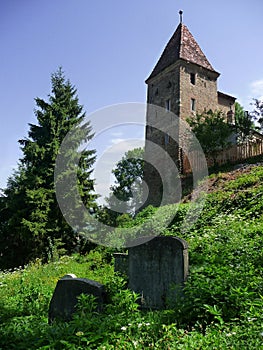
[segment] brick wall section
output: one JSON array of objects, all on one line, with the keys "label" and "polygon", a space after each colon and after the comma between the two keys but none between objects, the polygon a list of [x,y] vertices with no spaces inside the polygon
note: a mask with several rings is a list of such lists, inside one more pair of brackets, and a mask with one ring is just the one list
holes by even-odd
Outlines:
[{"label": "brick wall section", "polygon": [[[148,202],[158,206],[162,200],[163,188],[169,188],[168,197],[166,195],[166,204],[174,202],[177,196],[177,191],[174,191],[178,185],[178,176],[176,176],[176,169],[173,167],[176,165],[178,170],[178,152],[179,154],[178,141],[179,135],[178,118],[175,117],[174,113],[168,111],[156,105],[150,104],[147,109],[147,123],[146,132],[145,155],[146,163],[144,169],[144,179],[148,185],[149,189],[149,195]],[[163,84],[164,91],[168,90],[167,95],[169,98],[169,89]],[[151,90],[154,91],[154,85]],[[166,171],[163,174],[162,171]]]},{"label": "brick wall section", "polygon": [[[216,110],[218,109],[217,92],[217,78],[218,74],[191,63],[183,62],[180,68],[180,95],[181,99],[180,102],[180,118],[185,119],[192,115],[191,104],[191,99],[195,99],[196,109],[195,107],[196,112],[201,113],[206,109],[207,110],[211,109]],[[192,84],[190,80],[190,75],[191,73],[195,74],[195,84]]]},{"label": "brick wall section", "polygon": [[[166,108],[166,101],[170,99],[170,110],[184,120],[188,117],[192,115],[191,104],[191,99],[195,99],[196,103],[196,112],[201,113],[205,110],[211,109],[215,111],[220,109],[226,115],[230,108],[234,111],[234,106],[235,98],[219,92],[217,90],[217,83],[218,73],[213,71],[208,70],[200,66],[179,59],[174,65],[166,69],[155,77],[148,81],[147,103]],[[190,77],[191,73],[195,74],[195,84],[191,84]],[[149,122],[152,123],[159,122],[154,115],[151,115],[152,120]],[[149,119],[150,116],[147,116],[147,122]]]},{"label": "brick wall section", "polygon": [[224,94],[220,92],[218,92],[218,110],[221,110],[226,116],[230,109],[233,111],[234,114],[235,108],[235,98],[228,95]]},{"label": "brick wall section", "polygon": [[[146,125],[146,140],[151,142],[160,146],[160,149],[153,152],[152,144],[146,142],[145,149],[146,158],[150,164],[145,164],[144,173],[144,179],[148,185],[149,189],[149,195],[147,204],[159,205],[162,199],[163,192],[163,188],[171,188],[171,197],[166,204],[175,202],[174,188],[176,188],[176,183],[177,179],[173,173],[170,173],[171,166],[169,156],[178,166],[178,155],[179,149],[176,140],[178,140],[178,128],[173,113],[179,116],[180,94],[180,63],[178,60],[175,64],[165,69],[156,76],[147,81],[148,86],[147,103],[151,105],[147,108]],[[166,169],[165,180],[163,175],[160,177],[152,165],[157,161],[156,166],[160,169]],[[171,113],[165,111],[167,99],[169,100]],[[162,106],[163,110],[158,109]],[[172,135],[166,135],[170,132]]]},{"label": "brick wall section", "polygon": [[180,92],[180,63],[177,61],[176,63],[162,72],[156,77],[148,81],[148,90],[147,103],[153,104],[164,108],[166,107],[165,103],[169,98],[171,105],[171,111],[177,115],[179,114]]}]

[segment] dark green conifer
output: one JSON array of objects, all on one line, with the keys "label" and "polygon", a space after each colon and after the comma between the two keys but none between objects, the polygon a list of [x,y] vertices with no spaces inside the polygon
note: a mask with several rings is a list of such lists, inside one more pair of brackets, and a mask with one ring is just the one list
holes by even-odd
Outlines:
[{"label": "dark green conifer", "polygon": [[[61,68],[51,76],[52,90],[47,101],[37,97],[35,114],[37,118],[37,124],[29,124],[28,137],[19,141],[23,155],[20,161],[18,170],[9,178],[7,187],[3,192],[0,208],[0,259],[3,265],[10,266],[20,265],[38,257],[47,259],[51,257],[55,246],[60,242],[69,253],[78,248],[80,240],[78,233],[68,225],[62,215],[56,199],[54,180],[54,172],[56,160],[62,141],[71,129],[79,128],[80,132],[74,143],[75,147],[79,146],[81,142],[89,140],[93,137],[90,124],[85,121],[85,114],[77,96],[77,91],[65,77]],[[87,208],[95,206],[95,200],[96,196],[93,191],[94,182],[91,178],[92,166],[95,161],[95,150],[86,150],[82,152],[77,171],[77,186],[82,200]],[[65,168],[65,176],[69,176],[71,170]],[[69,150],[69,158],[77,154]]]}]

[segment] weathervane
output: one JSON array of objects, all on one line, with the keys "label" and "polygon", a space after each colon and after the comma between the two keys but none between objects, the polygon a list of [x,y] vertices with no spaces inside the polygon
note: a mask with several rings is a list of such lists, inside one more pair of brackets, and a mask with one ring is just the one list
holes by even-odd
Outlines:
[{"label": "weathervane", "polygon": [[181,10],[179,12],[180,18],[180,22],[182,25],[183,19],[183,11]]}]

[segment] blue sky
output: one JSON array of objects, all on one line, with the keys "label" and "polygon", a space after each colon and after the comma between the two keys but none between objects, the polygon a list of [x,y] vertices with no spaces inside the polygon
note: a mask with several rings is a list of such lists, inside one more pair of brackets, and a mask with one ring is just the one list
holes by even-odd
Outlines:
[{"label": "blue sky", "polygon": [[[236,96],[246,109],[252,109],[249,105],[253,97],[263,97],[262,39],[263,35],[262,14],[263,0],[239,1],[184,0],[135,0],[131,1],[111,0],[1,0],[0,5],[0,37],[1,41],[0,88],[1,103],[0,108],[1,127],[0,132],[0,156],[1,162],[0,187],[5,187],[7,178],[11,173],[21,155],[17,141],[27,135],[28,123],[35,123],[34,108],[34,97],[46,98],[50,91],[50,76],[59,66],[63,67],[66,75],[77,88],[80,100],[88,114],[109,105],[127,102],[146,102],[146,88],[145,81],[179,22],[178,9],[184,9],[184,21],[215,69],[221,73],[218,83],[219,90]],[[126,137],[118,131],[116,135],[122,140]]]}]

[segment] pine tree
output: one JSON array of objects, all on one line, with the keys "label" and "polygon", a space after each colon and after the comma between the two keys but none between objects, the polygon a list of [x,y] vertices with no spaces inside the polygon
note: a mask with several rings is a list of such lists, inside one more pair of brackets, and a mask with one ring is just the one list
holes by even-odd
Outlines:
[{"label": "pine tree", "polygon": [[[52,256],[53,247],[60,241],[64,244],[65,249],[70,252],[77,248],[80,238],[74,229],[67,224],[62,215],[56,199],[54,179],[54,172],[56,160],[61,143],[70,130],[77,127],[81,132],[75,142],[75,146],[81,142],[88,141],[92,138],[91,127],[89,123],[85,123],[85,114],[77,96],[77,91],[65,77],[61,68],[51,76],[52,92],[47,102],[39,98],[35,99],[37,108],[35,112],[38,124],[29,124],[28,137],[19,141],[23,154],[17,171],[10,177],[1,202],[0,212],[1,232],[0,247],[3,261],[10,265],[21,265],[37,257],[46,258]],[[93,191],[95,181],[91,179],[92,167],[95,161],[95,150],[86,150],[81,153],[81,159],[78,165],[77,176],[77,186],[81,197],[86,207],[94,207],[96,196]]]}]

